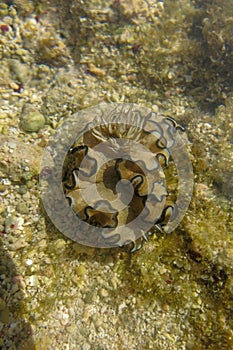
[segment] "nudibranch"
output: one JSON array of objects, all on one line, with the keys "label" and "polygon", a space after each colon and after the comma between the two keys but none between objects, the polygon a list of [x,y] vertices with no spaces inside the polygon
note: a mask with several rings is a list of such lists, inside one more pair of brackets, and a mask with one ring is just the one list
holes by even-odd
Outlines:
[{"label": "nudibranch", "polygon": [[[139,249],[143,241],[147,239],[149,235],[158,230],[170,232],[177,226],[183,217],[191,199],[192,187],[192,168],[184,142],[178,131],[184,132],[184,128],[171,117],[164,116],[137,105],[131,104],[107,104],[103,103],[97,106],[77,113],[64,124],[48,147],[41,166],[47,166],[51,163],[51,176],[46,180],[47,186],[43,185],[43,201],[47,212],[54,223],[65,235],[82,244],[100,247],[122,246],[129,243],[134,245],[133,251]],[[170,196],[169,187],[166,183],[164,168],[168,168],[172,161],[175,165],[179,184],[175,199]]]}]

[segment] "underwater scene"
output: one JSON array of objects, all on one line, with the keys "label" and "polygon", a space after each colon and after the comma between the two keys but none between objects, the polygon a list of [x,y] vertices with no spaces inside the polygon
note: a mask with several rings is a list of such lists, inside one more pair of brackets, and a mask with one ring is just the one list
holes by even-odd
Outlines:
[{"label": "underwater scene", "polygon": [[233,0],[1,0],[0,5],[0,350],[233,350],[233,40]]}]

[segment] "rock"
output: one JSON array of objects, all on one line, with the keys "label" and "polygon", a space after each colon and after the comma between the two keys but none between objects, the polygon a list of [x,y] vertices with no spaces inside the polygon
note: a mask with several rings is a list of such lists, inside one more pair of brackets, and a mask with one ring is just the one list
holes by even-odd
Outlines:
[{"label": "rock", "polygon": [[4,203],[0,203],[0,214],[4,213],[6,209],[6,207]]},{"label": "rock", "polygon": [[0,194],[2,195],[6,192],[7,194],[6,190],[7,192],[7,186],[3,184],[0,184]]},{"label": "rock", "polygon": [[94,64],[90,63],[89,65],[89,69],[91,73],[97,76],[101,76],[102,77],[106,75],[105,71],[102,69],[95,66]]},{"label": "rock", "polygon": [[24,238],[19,238],[15,240],[14,241],[14,242],[10,244],[9,245],[8,249],[11,251],[16,251],[27,246],[27,243]]},{"label": "rock", "polygon": [[16,208],[17,210],[20,214],[24,214],[28,213],[28,208],[25,202],[21,202],[17,204]]},{"label": "rock", "polygon": [[22,117],[21,122],[21,126],[24,131],[29,132],[37,132],[42,128],[44,127],[46,121],[44,116],[41,113],[37,111],[32,111]]},{"label": "rock", "polygon": [[12,230],[17,226],[17,218],[14,216],[8,216],[5,220],[5,233],[9,233]]},{"label": "rock", "polygon": [[[33,176],[39,174],[40,168],[41,157],[43,152],[42,148],[34,144],[29,144],[25,143],[14,137],[8,136],[1,136],[0,141],[0,171],[3,175],[7,175],[10,179],[21,183],[22,178],[26,180],[26,181],[31,180]],[[9,145],[13,142],[15,143],[15,147],[12,152]],[[24,187],[23,194],[27,189],[27,187],[23,185],[19,188]]]},{"label": "rock", "polygon": [[9,62],[10,69],[15,80],[20,82],[24,84],[26,84],[27,81],[30,80],[31,73],[30,69],[28,65],[24,63],[22,63],[18,60],[14,59],[10,59]]},{"label": "rock", "polygon": [[86,275],[87,271],[86,267],[84,265],[80,265],[76,267],[75,271],[78,276],[83,277]]},{"label": "rock", "polygon": [[1,297],[0,299],[0,311],[4,310],[6,307],[6,303]]},{"label": "rock", "polygon": [[10,319],[9,316],[9,308],[7,306],[2,310],[0,312],[0,323],[8,324]]}]

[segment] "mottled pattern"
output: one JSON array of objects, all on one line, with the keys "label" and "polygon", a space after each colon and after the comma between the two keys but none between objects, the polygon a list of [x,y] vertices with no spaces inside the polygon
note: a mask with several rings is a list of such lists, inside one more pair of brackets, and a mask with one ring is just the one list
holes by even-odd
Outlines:
[{"label": "mottled pattern", "polygon": [[[128,223],[126,230],[135,229],[129,225],[141,214],[144,221],[152,227],[162,228],[172,215],[176,215],[174,207],[166,203],[168,194],[164,175],[161,166],[169,166],[170,150],[174,145],[175,141],[174,136],[178,129],[185,130],[172,117],[159,117],[153,112],[149,113],[146,118],[142,116],[140,110],[130,109],[118,111],[114,109],[107,118],[103,114],[90,122],[83,134],[72,146],[68,152],[64,162],[62,176],[63,190],[70,205],[79,218],[93,226],[113,229],[106,237],[117,237],[117,245],[121,246],[126,243],[121,234],[122,228]],[[142,232],[143,239],[147,238],[146,232]],[[118,149],[122,151],[119,158]]]}]

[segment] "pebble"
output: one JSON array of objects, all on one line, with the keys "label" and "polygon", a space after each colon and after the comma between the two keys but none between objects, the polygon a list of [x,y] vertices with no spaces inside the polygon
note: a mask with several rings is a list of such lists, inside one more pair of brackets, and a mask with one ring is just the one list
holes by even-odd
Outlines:
[{"label": "pebble", "polygon": [[3,184],[0,184],[0,194],[2,194],[3,195],[7,189],[7,186]]},{"label": "pebble", "polygon": [[9,244],[9,245],[8,249],[12,251],[16,251],[27,246],[27,243],[23,237],[21,238],[16,239],[13,243]]},{"label": "pebble", "polygon": [[59,239],[55,241],[54,244],[54,248],[56,252],[57,254],[58,252],[58,254],[63,252],[66,246],[66,241],[63,239]]},{"label": "pebble", "polygon": [[26,259],[26,262],[25,262],[27,266],[31,266],[33,263],[34,262],[30,259]]},{"label": "pebble", "polygon": [[8,9],[8,5],[5,3],[0,3],[0,9]]},{"label": "pebble", "polygon": [[16,209],[20,214],[27,214],[28,212],[28,208],[26,204],[27,203],[21,202],[17,204]]},{"label": "pebble", "polygon": [[8,10],[6,9],[0,9],[0,14],[1,18],[6,16],[8,14]]},{"label": "pebble", "polygon": [[30,288],[31,287],[35,287],[39,285],[39,281],[37,276],[36,275],[32,275],[27,277],[26,276],[25,281],[26,285]]},{"label": "pebble", "polygon": [[77,275],[81,277],[85,276],[87,272],[87,270],[85,266],[83,265],[79,265],[75,270]]},{"label": "pebble", "polygon": [[79,243],[74,243],[72,246],[72,247],[74,251],[77,255],[81,254],[85,254],[89,256],[93,256],[95,252],[95,248],[82,245],[78,244]]},{"label": "pebble", "polygon": [[2,265],[0,265],[0,275],[5,274],[7,273],[7,269],[6,266]]},{"label": "pebble", "polygon": [[101,76],[102,77],[106,75],[105,71],[95,66],[94,64],[90,63],[89,65],[89,69],[91,73],[97,76]]},{"label": "pebble", "polygon": [[28,181],[27,181],[26,185],[28,189],[30,189],[34,186],[34,182],[30,180]]},{"label": "pebble", "polygon": [[2,310],[0,312],[0,322],[5,324],[9,323],[10,318],[9,315],[9,310],[7,306]]},{"label": "pebble", "polygon": [[[11,59],[10,61],[9,59],[9,64],[12,71],[16,80],[20,81],[20,82],[25,84],[28,80],[30,76],[28,65],[25,64],[15,59]],[[23,53],[22,49],[18,49],[17,52],[18,55],[23,56]]]},{"label": "pebble", "polygon": [[108,291],[104,288],[103,287],[100,291],[100,296],[104,297],[104,298],[108,296],[109,295]]},{"label": "pebble", "polygon": [[16,188],[16,190],[19,194],[23,195],[27,193],[27,187],[24,185],[23,185],[18,188]]},{"label": "pebble", "polygon": [[13,82],[12,81],[9,85],[12,90],[17,91],[20,89],[20,85],[16,84],[18,83]]},{"label": "pebble", "polygon": [[6,306],[6,304],[5,299],[4,301],[1,297],[0,299],[0,311],[4,310]]},{"label": "pebble", "polygon": [[91,348],[89,344],[88,343],[84,343],[82,347],[82,350],[90,350]]},{"label": "pebble", "polygon": [[39,112],[35,111],[32,111],[22,117],[21,122],[21,126],[24,131],[29,132],[37,132],[42,128],[44,127],[46,121],[44,116]]},{"label": "pebble", "polygon": [[2,214],[6,209],[6,207],[4,203],[0,203],[0,214]]},{"label": "pebble", "polygon": [[17,224],[17,218],[12,216],[8,216],[5,221],[5,232],[7,233],[11,231],[13,229],[14,229]]}]

